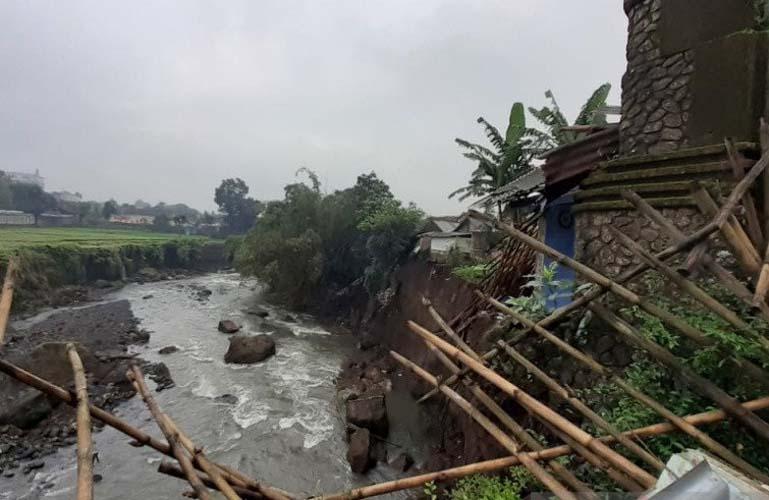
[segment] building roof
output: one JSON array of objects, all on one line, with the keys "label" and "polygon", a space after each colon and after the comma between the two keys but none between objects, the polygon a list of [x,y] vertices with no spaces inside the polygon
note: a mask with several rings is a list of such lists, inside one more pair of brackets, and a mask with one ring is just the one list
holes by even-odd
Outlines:
[{"label": "building roof", "polygon": [[541,167],[535,167],[523,174],[504,186],[498,189],[476,204],[524,202],[544,188],[545,182],[545,178]]},{"label": "building roof", "polygon": [[572,143],[551,150],[543,155],[545,162],[541,168],[544,174],[546,195],[551,199],[551,194],[556,196],[568,191],[575,186],[590,172],[597,167],[600,162],[608,160],[617,155],[619,148],[619,126],[615,124],[610,124]]}]

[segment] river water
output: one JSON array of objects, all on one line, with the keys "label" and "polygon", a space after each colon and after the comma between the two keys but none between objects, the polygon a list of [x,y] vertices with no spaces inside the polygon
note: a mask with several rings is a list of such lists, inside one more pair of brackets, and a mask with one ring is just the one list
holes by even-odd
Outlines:
[{"label": "river water", "polygon": [[[288,313],[261,301],[257,283],[234,274],[211,274],[193,278],[141,285],[131,284],[109,296],[109,300],[128,299],[142,327],[152,333],[148,345],[133,348],[149,361],[163,361],[168,367],[177,386],[155,394],[160,405],[213,460],[232,466],[267,483],[303,495],[333,492],[359,485],[394,478],[391,469],[380,466],[365,478],[352,474],[345,458],[344,425],[336,404],[335,378],[343,361],[353,348],[352,336],[328,333],[311,317],[290,313],[297,322],[277,321]],[[134,448],[128,445],[129,438],[109,428],[94,434],[94,449],[100,453],[94,471],[104,478],[94,486],[96,499],[153,499],[180,498],[180,492],[190,489],[186,483],[155,472],[162,455],[149,448]],[[67,447],[44,459],[46,466],[35,473],[0,479],[0,499],[74,499],[75,471],[75,448]],[[222,361],[228,345],[227,336],[215,330],[219,319],[232,319],[243,325],[245,333],[268,333],[274,335],[278,354],[256,365],[228,365]],[[118,416],[154,435],[160,432],[137,396],[117,408]],[[256,306],[270,311],[270,319],[291,330],[271,332],[246,312]],[[208,300],[197,301],[196,289],[204,288],[213,291]],[[180,351],[164,356],[157,354],[158,349],[175,344]],[[235,405],[216,399],[226,393],[238,397]]]}]

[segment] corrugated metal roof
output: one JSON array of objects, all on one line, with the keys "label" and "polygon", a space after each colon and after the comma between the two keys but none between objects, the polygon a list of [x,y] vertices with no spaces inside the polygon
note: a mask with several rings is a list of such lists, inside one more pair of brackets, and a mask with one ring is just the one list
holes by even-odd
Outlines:
[{"label": "corrugated metal roof", "polygon": [[542,168],[545,180],[546,191],[552,191],[565,192],[581,181],[584,176],[597,167],[600,162],[605,161],[616,156],[619,150],[619,128],[617,124],[612,124],[603,129],[591,134],[575,142],[554,149],[548,152],[543,156],[546,160]]},{"label": "corrugated metal roof", "polygon": [[473,205],[493,203],[506,203],[523,200],[533,193],[542,190],[545,184],[545,178],[542,169],[536,166],[527,172],[521,175],[509,183],[493,192],[488,196]]}]

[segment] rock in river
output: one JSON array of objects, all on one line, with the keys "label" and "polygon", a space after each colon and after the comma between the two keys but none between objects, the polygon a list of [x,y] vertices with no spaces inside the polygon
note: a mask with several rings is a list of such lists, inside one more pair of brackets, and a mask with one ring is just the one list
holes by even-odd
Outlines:
[{"label": "rock in river", "polygon": [[259,335],[253,336],[237,335],[230,338],[230,345],[224,357],[225,363],[246,364],[250,364],[262,361],[275,354],[276,350],[274,341],[268,335]]},{"label": "rock in river", "polygon": [[165,355],[174,353],[178,351],[179,349],[178,347],[174,345],[170,345],[159,349],[158,353],[162,355]]},{"label": "rock in river", "polygon": [[238,332],[240,328],[234,321],[230,320],[221,320],[218,325],[218,329],[220,332],[230,334]]},{"label": "rock in river", "polygon": [[360,427],[366,428],[382,436],[387,435],[389,426],[385,402],[385,395],[378,393],[367,393],[357,398],[348,400],[346,404],[346,415],[348,422]]},{"label": "rock in river", "polygon": [[368,471],[372,464],[369,453],[371,441],[368,429],[361,428],[354,431],[350,438],[347,455],[347,459],[353,472],[362,474]]}]

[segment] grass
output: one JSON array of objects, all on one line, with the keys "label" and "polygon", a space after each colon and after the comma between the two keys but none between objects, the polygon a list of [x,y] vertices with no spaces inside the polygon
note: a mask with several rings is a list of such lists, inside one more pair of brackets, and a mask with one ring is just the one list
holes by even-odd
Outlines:
[{"label": "grass", "polygon": [[156,233],[134,230],[85,228],[24,228],[0,228],[0,256],[23,249],[40,247],[61,246],[70,246],[83,249],[88,248],[112,248],[136,244],[161,243],[169,241],[182,239],[204,241],[206,237],[186,236],[175,234]]}]

